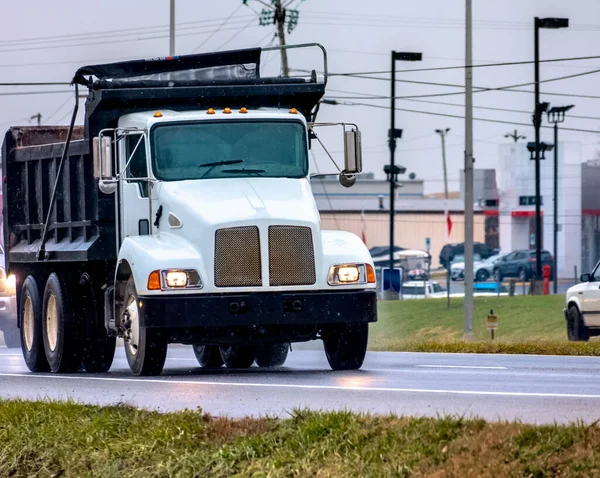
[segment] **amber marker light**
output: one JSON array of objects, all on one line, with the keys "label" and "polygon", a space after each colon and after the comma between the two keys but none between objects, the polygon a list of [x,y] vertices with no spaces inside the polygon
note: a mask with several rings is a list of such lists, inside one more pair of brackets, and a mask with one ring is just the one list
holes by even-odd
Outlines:
[{"label": "amber marker light", "polygon": [[231,108],[227,107],[225,107],[223,113],[226,114],[230,114],[231,112]]},{"label": "amber marker light", "polygon": [[215,110],[212,108],[210,108],[207,110],[207,114],[215,114]]},{"label": "amber marker light", "polygon": [[247,108],[243,107],[242,107],[239,112],[243,114],[249,113],[248,112]]},{"label": "amber marker light", "polygon": [[160,271],[156,270],[150,273],[147,286],[148,290],[159,290],[161,289],[160,278]]},{"label": "amber marker light", "polygon": [[376,278],[374,270],[372,265],[370,264],[366,264],[367,282],[368,283],[374,283],[376,282]]},{"label": "amber marker light", "polygon": [[163,115],[160,111],[156,111],[158,112],[155,112],[153,116],[156,118],[159,118],[163,116]]},{"label": "amber marker light", "polygon": [[297,114],[298,112],[296,108],[291,108],[289,111],[290,114]]}]

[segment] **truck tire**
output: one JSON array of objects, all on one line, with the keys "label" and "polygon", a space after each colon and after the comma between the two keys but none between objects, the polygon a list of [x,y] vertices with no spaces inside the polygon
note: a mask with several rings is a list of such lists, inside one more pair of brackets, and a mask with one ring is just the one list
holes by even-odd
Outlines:
[{"label": "truck tire", "polygon": [[79,295],[76,300],[77,313],[82,324],[86,324],[87,331],[82,352],[82,364],[86,372],[91,373],[103,373],[108,371],[111,367],[114,357],[116,345],[116,336],[108,336],[102,322],[104,303],[97,298],[101,297],[101,293],[95,294],[88,277],[86,281],[80,282]]},{"label": "truck tire", "polygon": [[4,340],[6,347],[11,348],[17,348],[21,346],[20,332],[16,325],[17,324],[13,324],[8,326],[3,331]]},{"label": "truck tire", "polygon": [[82,340],[81,325],[76,315],[70,309],[64,286],[56,273],[52,273],[48,278],[45,289],[42,310],[42,322],[45,354],[52,373],[68,373],[77,372],[81,363]]},{"label": "truck tire", "polygon": [[233,346],[219,347],[220,353],[224,363],[227,368],[248,368],[253,364],[255,356],[255,350],[253,347],[239,346]]},{"label": "truck tire", "polygon": [[289,343],[283,343],[281,344],[277,344],[265,345],[257,348],[255,356],[256,364],[260,367],[279,367],[284,365],[289,351]]},{"label": "truck tire", "polygon": [[129,322],[126,328],[128,335],[124,345],[126,355],[129,366],[133,374],[137,376],[149,376],[160,375],[165,364],[168,345],[166,337],[161,336],[157,330],[140,326],[139,316],[138,297],[133,277],[130,277],[126,287],[125,302],[124,301],[126,317],[123,319]]},{"label": "truck tire", "polygon": [[192,347],[197,360],[201,368],[208,368],[213,369],[222,367],[224,363],[220,353],[219,347],[212,345],[194,344]]},{"label": "truck tire", "polygon": [[576,305],[571,305],[568,310],[567,331],[569,341],[579,341],[588,342],[590,337],[589,329],[585,325],[581,314],[579,310]]},{"label": "truck tire", "polygon": [[362,365],[366,354],[368,339],[368,323],[357,323],[343,325],[327,330],[323,335],[323,339],[326,356],[330,366],[334,370],[358,370]]},{"label": "truck tire", "polygon": [[28,276],[25,280],[21,289],[19,308],[19,314],[21,318],[21,346],[24,359],[26,364],[30,371],[35,372],[46,372],[50,370],[46,357],[44,347],[42,320],[42,300],[36,280],[32,276]]}]

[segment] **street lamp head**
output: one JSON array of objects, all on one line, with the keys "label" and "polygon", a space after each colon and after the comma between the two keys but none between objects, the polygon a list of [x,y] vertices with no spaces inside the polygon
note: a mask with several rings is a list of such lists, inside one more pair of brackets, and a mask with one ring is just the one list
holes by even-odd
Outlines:
[{"label": "street lamp head", "polygon": [[540,28],[551,29],[555,29],[566,28],[569,26],[569,22],[568,18],[536,18],[537,26]]},{"label": "street lamp head", "polygon": [[548,121],[550,123],[560,123],[564,122],[565,118],[565,113],[574,107],[574,105],[567,105],[569,106],[554,107],[550,108],[547,113]]},{"label": "street lamp head", "polygon": [[392,54],[394,60],[401,61],[422,61],[422,53],[403,52],[399,52],[393,51]]}]

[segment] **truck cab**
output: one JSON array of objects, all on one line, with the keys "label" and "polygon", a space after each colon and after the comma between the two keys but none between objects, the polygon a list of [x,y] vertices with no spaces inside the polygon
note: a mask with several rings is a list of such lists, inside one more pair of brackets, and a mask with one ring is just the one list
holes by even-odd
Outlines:
[{"label": "truck cab", "polygon": [[566,307],[564,311],[567,327],[567,335],[569,340],[574,341],[588,341],[591,336],[600,335],[600,261],[594,268],[591,273],[582,274],[580,278],[581,283],[569,288],[566,293]]},{"label": "truck cab", "polygon": [[[23,336],[25,357],[31,370],[69,371],[80,361],[88,370],[110,369],[115,337],[123,337],[128,364],[135,375],[153,375],[161,373],[169,343],[192,344],[200,366],[244,368],[255,362],[260,366],[282,365],[292,342],[322,339],[332,369],[359,369],[366,353],[369,322],[376,321],[375,277],[372,260],[364,243],[354,233],[321,230],[319,215],[310,186],[309,151],[317,142],[315,115],[326,85],[326,57],[322,79],[314,72],[306,79],[260,77],[259,70],[261,48],[241,51],[83,67],[77,73],[73,82],[89,87],[84,137],[70,145],[68,134],[60,161],[54,157],[50,179],[59,190],[73,183],[61,176],[83,178],[85,183],[84,226],[81,231],[71,225],[68,238],[58,233],[65,224],[64,197],[43,206],[46,226],[40,234],[26,234],[28,217],[14,215],[5,220],[11,245],[7,262],[23,286],[20,295],[20,329],[34,331],[35,338]],[[340,122],[345,153],[339,181],[350,187],[361,170],[360,135],[357,126]],[[7,134],[8,177],[23,178],[25,174],[37,175],[36,167],[22,167],[17,156],[45,161],[41,151],[28,149]],[[34,192],[8,187],[8,200],[39,200]],[[72,293],[68,288],[79,283],[87,292]],[[38,320],[32,303],[42,302]],[[42,342],[44,355],[32,349]],[[68,321],[70,310],[81,320]]]}]

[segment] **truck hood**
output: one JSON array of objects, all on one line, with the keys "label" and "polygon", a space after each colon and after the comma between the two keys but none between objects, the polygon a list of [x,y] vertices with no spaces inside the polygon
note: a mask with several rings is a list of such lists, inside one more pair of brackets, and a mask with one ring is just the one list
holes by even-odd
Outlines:
[{"label": "truck hood", "polygon": [[182,221],[185,229],[190,220],[194,223],[194,229],[199,226],[216,227],[223,225],[242,225],[246,223],[258,224],[263,223],[296,224],[300,223],[318,225],[319,217],[308,179],[266,178],[234,178],[181,181],[161,183],[159,187],[157,208],[162,204],[165,221],[170,213]]}]

